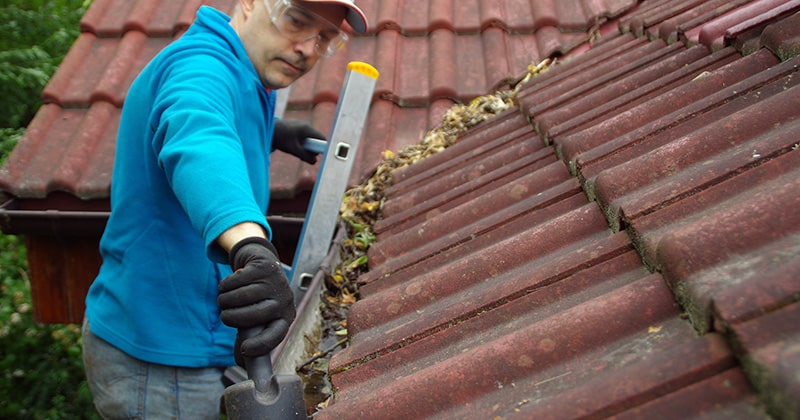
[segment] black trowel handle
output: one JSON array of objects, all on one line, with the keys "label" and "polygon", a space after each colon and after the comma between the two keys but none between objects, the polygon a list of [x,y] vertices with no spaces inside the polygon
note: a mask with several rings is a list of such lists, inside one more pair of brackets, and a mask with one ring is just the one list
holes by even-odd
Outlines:
[{"label": "black trowel handle", "polygon": [[[262,392],[266,392],[273,375],[272,365],[270,355],[265,355],[253,358],[245,357],[245,368],[248,374],[248,378],[253,380],[256,390]],[[253,337],[263,330],[259,327],[253,327],[255,328],[244,329],[241,331],[243,340],[245,339]]]},{"label": "black trowel handle", "polygon": [[[278,420],[303,420],[307,418],[307,410],[304,399],[304,388],[301,378],[294,374],[274,374],[269,354],[258,357],[250,358],[245,357],[245,367],[249,379],[232,384],[224,390],[225,405],[228,418],[232,420],[273,419]],[[240,329],[241,339],[253,337],[260,332],[262,328]]]}]

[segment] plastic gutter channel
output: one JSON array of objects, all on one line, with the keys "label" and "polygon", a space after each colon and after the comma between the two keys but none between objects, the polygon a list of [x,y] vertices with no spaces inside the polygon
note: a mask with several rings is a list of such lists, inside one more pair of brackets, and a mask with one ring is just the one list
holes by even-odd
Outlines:
[{"label": "plastic gutter channel", "polygon": [[297,308],[297,315],[289,330],[285,339],[274,349],[272,357],[275,373],[296,373],[296,369],[308,355],[306,349],[309,344],[317,345],[313,339],[310,343],[305,337],[314,333],[317,328],[321,336],[322,317],[320,308],[322,289],[326,271],[329,271],[338,264],[340,255],[338,251],[346,230],[343,224],[339,222],[329,248],[328,253],[315,273]]},{"label": "plastic gutter channel", "polygon": [[102,232],[110,212],[106,211],[70,210],[61,210],[49,209],[43,210],[17,209],[18,199],[12,198],[0,204],[0,231],[9,234],[23,234],[27,235],[46,234],[63,234],[77,234],[81,235],[92,234],[98,231]]}]

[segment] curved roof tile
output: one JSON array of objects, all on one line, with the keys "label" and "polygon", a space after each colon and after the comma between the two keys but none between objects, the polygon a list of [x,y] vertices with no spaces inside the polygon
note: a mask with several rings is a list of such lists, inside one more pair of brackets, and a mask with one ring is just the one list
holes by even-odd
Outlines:
[{"label": "curved roof tile", "polygon": [[[358,278],[361,296],[348,315],[349,346],[335,354],[330,364],[335,397],[317,418],[602,418],[682,417],[791,418],[797,414],[800,329],[799,270],[800,218],[793,209],[800,205],[799,165],[800,101],[797,11],[789,15],[742,2],[722,13],[709,11],[699,2],[644,2],[623,20],[619,33],[605,37],[593,48],[551,67],[519,90],[517,110],[508,111],[470,130],[448,149],[396,172],[369,255],[369,271]],[[646,37],[670,19],[680,31],[668,36]],[[720,46],[716,35],[698,44],[686,33],[726,34]],[[638,37],[630,26],[641,25]]]},{"label": "curved roof tile", "polygon": [[[350,343],[330,361],[335,398],[316,418],[470,418],[685,417],[790,418],[798,414],[800,319],[798,268],[800,241],[798,150],[800,37],[797,2],[764,0],[595,1],[360,1],[373,26],[371,32],[297,83],[290,98],[288,116],[309,119],[320,127],[330,126],[343,66],[353,60],[371,62],[381,73],[352,177],[359,180],[372,171],[382,152],[418,142],[451,105],[509,83],[546,55],[567,55],[520,90],[518,106],[470,130],[454,146],[396,173],[370,255],[370,271],[359,278],[361,296],[348,315]],[[96,0],[83,22],[84,31],[44,94],[47,100],[0,173],[2,192],[38,201],[62,193],[101,203],[107,190],[120,102],[136,70],[187,26],[199,2],[162,4]],[[315,168],[276,157],[273,196],[288,200],[311,189]]]},{"label": "curved roof tile", "polygon": [[[546,2],[469,0],[465,1],[394,1],[361,0],[359,4],[373,24],[367,36],[354,38],[345,51],[321,63],[292,87],[286,118],[308,118],[323,131],[329,128],[348,61],[364,61],[373,64],[381,73],[364,133],[368,137],[353,173],[352,183],[356,183],[368,173],[386,149],[398,150],[419,140],[426,131],[438,125],[444,112],[452,103],[466,101],[512,81],[524,73],[528,65],[551,55],[565,54],[587,39],[597,23],[635,6],[635,0]],[[42,107],[41,113],[65,112],[64,119],[90,118],[91,110],[103,103],[112,105],[105,121],[92,120],[102,126],[115,125],[128,88],[138,73],[154,55],[183,32],[190,24],[198,7],[203,3],[229,12],[235,3],[230,0],[187,0],[174,2],[106,0],[95,0],[81,21],[81,34],[44,91],[44,102],[57,107]],[[76,132],[60,127],[57,116],[51,130],[29,130],[25,140],[0,172],[0,190],[9,195],[24,199],[40,199],[57,190],[83,200],[103,199],[103,189],[108,190],[108,178],[102,181],[58,176],[52,165],[36,163],[59,160],[65,144],[88,142],[84,147],[75,148],[75,153],[94,153],[96,144],[113,149],[114,129]],[[309,193],[316,169],[277,152],[273,188],[273,197],[287,198]],[[89,172],[108,173],[112,162],[103,156],[80,155],[66,161],[90,165],[110,165]],[[31,161],[24,148],[40,148],[32,143],[44,143],[60,152]],[[41,181],[34,184],[26,180],[32,177]],[[71,132],[73,137],[66,138],[63,132]]]}]

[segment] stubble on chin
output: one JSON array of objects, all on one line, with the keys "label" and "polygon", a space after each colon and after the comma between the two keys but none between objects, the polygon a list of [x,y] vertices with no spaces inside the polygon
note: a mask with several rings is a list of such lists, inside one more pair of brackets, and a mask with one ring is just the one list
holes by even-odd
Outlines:
[{"label": "stubble on chin", "polygon": [[279,89],[287,87],[299,78],[294,74],[289,74],[276,66],[274,67],[269,66],[262,70],[260,74],[261,81],[264,86],[269,89]]}]

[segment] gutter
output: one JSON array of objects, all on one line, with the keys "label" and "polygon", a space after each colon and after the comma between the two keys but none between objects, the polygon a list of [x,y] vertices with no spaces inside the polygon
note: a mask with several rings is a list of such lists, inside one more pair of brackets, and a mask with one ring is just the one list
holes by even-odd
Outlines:
[{"label": "gutter", "polygon": [[[102,234],[111,212],[103,208],[108,208],[108,202],[104,200],[98,200],[97,210],[67,210],[48,208],[34,208],[42,207],[41,202],[45,203],[48,207],[77,207],[73,204],[52,203],[47,200],[40,200],[9,198],[0,205],[0,231],[7,234],[21,235],[51,236],[56,238],[69,237],[95,237],[99,238]],[[286,259],[291,258],[295,251],[296,241],[303,224],[303,218],[274,215],[268,215],[267,219],[275,235],[276,245],[281,251],[281,258]],[[36,202],[37,206],[30,206]]]},{"label": "gutter", "polygon": [[11,198],[0,204],[0,230],[8,234],[33,235],[49,235],[58,237],[69,236],[99,236],[104,230],[110,211],[65,210],[45,209],[40,210],[28,209],[22,209],[19,199]]},{"label": "gutter", "polygon": [[296,373],[297,368],[312,354],[316,351],[319,344],[322,330],[322,316],[320,308],[322,294],[325,277],[339,262],[339,245],[344,238],[346,230],[343,225],[339,223],[328,253],[313,277],[297,308],[297,315],[288,332],[284,341],[277,346],[273,352],[273,365],[276,373]]}]

